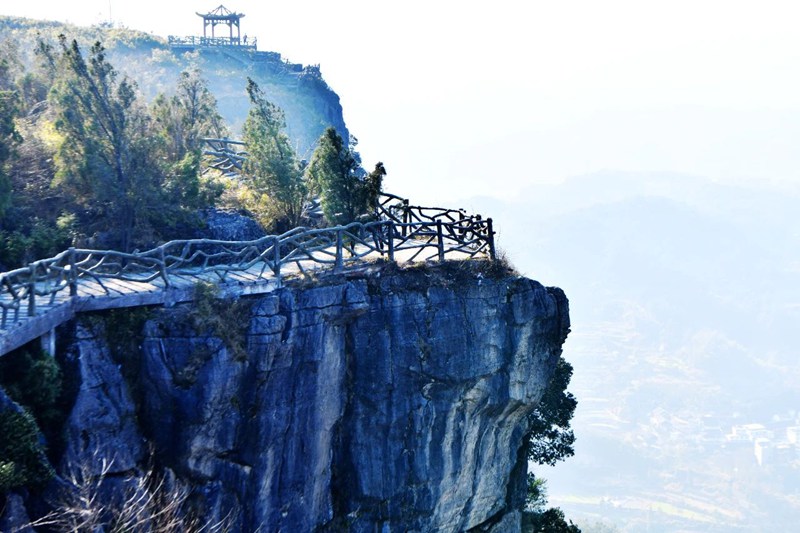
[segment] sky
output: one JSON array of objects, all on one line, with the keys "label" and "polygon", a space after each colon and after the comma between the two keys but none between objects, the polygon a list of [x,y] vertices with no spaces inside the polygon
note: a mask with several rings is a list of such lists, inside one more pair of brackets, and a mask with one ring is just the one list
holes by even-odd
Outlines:
[{"label": "sky", "polygon": [[[341,97],[347,126],[356,137],[366,167],[383,160],[389,172],[387,189],[432,202],[483,195],[524,201],[520,195],[539,184],[558,182],[569,177],[606,171],[683,173],[720,181],[800,184],[800,46],[796,24],[800,8],[787,1],[642,1],[616,0],[528,1],[412,0],[390,3],[378,0],[304,0],[282,1],[226,0],[227,8],[245,14],[241,32],[258,39],[259,49],[276,51],[295,63],[319,64],[326,81]],[[144,0],[20,1],[0,0],[0,14],[92,24],[107,21],[164,36],[201,34],[203,22],[193,13],[213,10],[220,0]]]}]

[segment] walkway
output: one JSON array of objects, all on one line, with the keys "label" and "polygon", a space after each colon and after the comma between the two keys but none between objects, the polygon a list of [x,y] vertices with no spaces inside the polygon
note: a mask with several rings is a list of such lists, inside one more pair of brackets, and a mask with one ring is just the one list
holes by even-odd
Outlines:
[{"label": "walkway", "polygon": [[385,194],[377,213],[381,220],[322,229],[296,228],[280,236],[269,236],[253,241],[232,242],[201,239],[169,242],[146,252],[123,253],[118,251],[70,249],[52,258],[36,261],[27,267],[0,274],[0,356],[41,336],[53,347],[53,330],[80,312],[149,305],[169,305],[192,300],[197,283],[212,283],[219,288],[221,296],[230,297],[268,293],[281,286],[283,278],[323,270],[342,271],[363,266],[380,259],[402,263],[480,257],[495,258],[494,237],[491,219],[469,216],[460,211],[409,206],[408,200]]}]

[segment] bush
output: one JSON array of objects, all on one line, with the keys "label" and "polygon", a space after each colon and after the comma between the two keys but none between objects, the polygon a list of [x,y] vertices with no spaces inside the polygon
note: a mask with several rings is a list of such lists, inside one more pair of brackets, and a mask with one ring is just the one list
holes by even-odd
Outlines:
[{"label": "bush", "polygon": [[54,476],[54,472],[44,454],[44,449],[40,443],[38,428],[34,419],[29,412],[7,409],[0,412],[0,462],[0,492],[5,492],[18,487],[42,485]]},{"label": "bush", "polygon": [[0,230],[0,257],[2,257],[2,267],[6,269],[12,269],[20,267],[36,260],[51,257],[69,247],[72,241],[71,229],[59,225],[52,226],[42,220],[35,220],[30,226],[10,231]]},{"label": "bush", "polygon": [[62,400],[63,383],[62,372],[56,360],[41,350],[23,347],[0,358],[0,384],[6,391],[9,397],[29,410],[48,438],[53,438],[59,433],[60,425],[66,415]]},{"label": "bush", "polygon": [[524,512],[522,530],[525,533],[581,533],[581,531],[571,520],[567,521],[561,508],[550,508],[543,512]]},{"label": "bush", "polygon": [[198,334],[210,334],[219,338],[227,349],[235,361],[243,361],[247,359],[246,336],[250,306],[246,301],[241,300],[219,299],[219,291],[216,286],[209,283],[200,282],[195,285],[195,297],[191,310],[190,317],[193,327]]}]

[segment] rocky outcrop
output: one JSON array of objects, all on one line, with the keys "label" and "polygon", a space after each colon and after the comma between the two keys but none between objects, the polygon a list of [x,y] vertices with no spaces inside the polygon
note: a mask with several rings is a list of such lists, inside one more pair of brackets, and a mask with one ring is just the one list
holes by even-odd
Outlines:
[{"label": "rocky outcrop", "polygon": [[147,467],[146,447],[153,449],[152,463],[170,472],[192,488],[192,507],[213,521],[228,517],[236,531],[513,531],[518,531],[524,493],[525,457],[521,450],[529,413],[534,409],[557,362],[569,326],[567,302],[562,292],[516,276],[488,277],[480,272],[449,265],[403,271],[390,267],[352,276],[326,278],[310,286],[290,285],[271,294],[210,307],[223,317],[200,316],[208,305],[153,309],[131,350],[120,350],[113,338],[121,334],[118,318],[102,315],[80,325],[69,353],[81,383],[67,430],[65,461],[95,462],[98,456],[114,458],[117,476],[137,476]]},{"label": "rocky outcrop", "polygon": [[233,211],[214,208],[203,210],[200,215],[205,227],[199,234],[197,238],[205,238],[217,240],[234,241],[246,241],[259,239],[267,234],[253,218]]}]

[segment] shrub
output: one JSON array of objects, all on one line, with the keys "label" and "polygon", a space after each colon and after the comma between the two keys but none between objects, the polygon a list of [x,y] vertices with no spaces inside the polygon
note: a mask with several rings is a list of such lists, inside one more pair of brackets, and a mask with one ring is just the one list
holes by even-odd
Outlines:
[{"label": "shrub", "polygon": [[234,360],[239,361],[247,360],[246,344],[246,333],[249,323],[248,319],[249,305],[244,301],[240,300],[220,299],[218,288],[213,284],[201,282],[195,285],[195,297],[190,316],[192,324],[197,333],[208,333],[220,338]]},{"label": "shrub", "polygon": [[59,432],[61,424],[66,414],[62,399],[63,382],[61,370],[56,360],[41,350],[24,347],[0,358],[0,385],[4,388],[11,399],[28,409],[49,439],[54,438]]},{"label": "shrub", "polygon": [[54,474],[53,470],[45,456],[43,447],[40,443],[38,428],[34,419],[29,412],[22,410],[7,409],[0,412],[0,462],[0,493],[19,487],[41,485],[48,481]]}]

